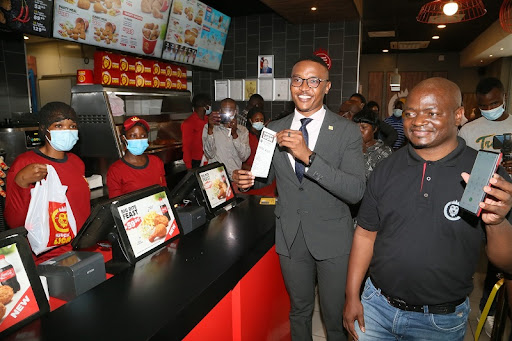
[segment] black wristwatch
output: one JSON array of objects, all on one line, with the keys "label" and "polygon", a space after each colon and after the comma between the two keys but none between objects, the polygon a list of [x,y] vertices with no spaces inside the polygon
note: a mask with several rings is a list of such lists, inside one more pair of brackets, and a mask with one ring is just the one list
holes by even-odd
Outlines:
[{"label": "black wristwatch", "polygon": [[309,157],[309,161],[307,165],[305,166],[309,168],[309,166],[310,168],[316,156],[316,154],[317,153],[313,152],[312,153]]}]

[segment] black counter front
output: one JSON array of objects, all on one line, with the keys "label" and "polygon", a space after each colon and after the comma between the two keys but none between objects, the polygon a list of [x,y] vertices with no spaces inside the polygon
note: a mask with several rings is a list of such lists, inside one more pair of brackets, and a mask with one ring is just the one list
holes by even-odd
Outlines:
[{"label": "black counter front", "polygon": [[63,306],[35,321],[8,337],[13,340],[25,339],[36,340],[146,340],[150,339],[179,340],[186,336],[194,327],[240,280],[274,244],[274,206],[259,206],[259,197],[248,197],[236,207],[214,218],[208,225],[179,238],[167,247],[150,255],[132,267],[106,281]]}]

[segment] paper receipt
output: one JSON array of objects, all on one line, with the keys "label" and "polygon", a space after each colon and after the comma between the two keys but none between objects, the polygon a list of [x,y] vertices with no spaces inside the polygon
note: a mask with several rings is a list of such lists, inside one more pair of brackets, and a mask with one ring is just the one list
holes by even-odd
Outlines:
[{"label": "paper receipt", "polygon": [[270,169],[273,156],[277,140],[276,137],[276,132],[273,131],[264,127],[261,133],[257,149],[251,170],[251,173],[256,177],[267,178]]}]

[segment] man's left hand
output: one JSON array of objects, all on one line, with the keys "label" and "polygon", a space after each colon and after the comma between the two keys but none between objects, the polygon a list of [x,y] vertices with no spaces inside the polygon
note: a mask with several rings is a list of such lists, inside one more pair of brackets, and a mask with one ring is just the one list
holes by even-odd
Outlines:
[{"label": "man's left hand", "polygon": [[289,151],[295,159],[302,161],[306,166],[309,162],[309,156],[313,153],[308,147],[304,139],[301,131],[295,130],[287,129],[281,131],[276,134],[277,142],[280,146],[288,148]]},{"label": "man's left hand", "polygon": [[[481,218],[486,225],[497,225],[501,223],[505,220],[506,216],[512,207],[512,183],[506,181],[503,177],[496,173],[490,181],[491,186],[485,186],[484,191],[487,195],[483,203],[481,201],[479,205],[482,209]],[[464,172],[461,175],[466,183],[468,182],[470,175]]]}]

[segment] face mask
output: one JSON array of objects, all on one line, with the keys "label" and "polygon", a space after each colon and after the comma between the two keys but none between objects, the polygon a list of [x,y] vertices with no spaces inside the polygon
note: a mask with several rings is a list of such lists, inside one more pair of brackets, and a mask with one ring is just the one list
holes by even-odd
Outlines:
[{"label": "face mask", "polygon": [[505,110],[504,108],[504,104],[501,105],[491,110],[480,110],[482,115],[483,116],[487,119],[493,121],[501,117]]},{"label": "face mask", "polygon": [[60,151],[70,151],[74,146],[78,140],[78,130],[53,130],[51,131],[47,130],[50,134],[51,139],[50,141],[46,135],[46,138],[50,144],[55,150]]},{"label": "face mask", "polygon": [[400,109],[393,109],[393,115],[396,117],[400,117],[402,116],[402,112],[404,112]]},{"label": "face mask", "polygon": [[205,111],[205,115],[210,115],[212,111],[212,107],[210,106],[208,106],[208,109],[204,109],[207,111]]},{"label": "face mask", "polygon": [[252,122],[252,127],[257,130],[258,130],[258,131],[263,129],[264,125],[264,123],[262,122],[254,122],[253,124]]},{"label": "face mask", "polygon": [[134,155],[142,155],[149,145],[148,143],[148,139],[146,138],[144,139],[136,139],[126,140],[127,142],[127,148],[130,153]]}]

